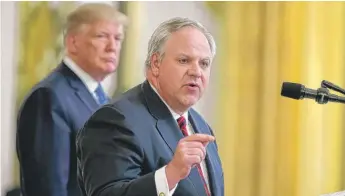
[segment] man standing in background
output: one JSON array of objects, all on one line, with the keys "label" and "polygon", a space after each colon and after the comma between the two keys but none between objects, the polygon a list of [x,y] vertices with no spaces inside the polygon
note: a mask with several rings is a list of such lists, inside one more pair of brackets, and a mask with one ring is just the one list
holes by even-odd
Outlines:
[{"label": "man standing in background", "polygon": [[121,47],[124,36],[124,30],[128,18],[111,5],[98,3],[84,4],[79,7],[67,17],[64,35],[64,41],[66,49],[66,55],[61,64],[44,79],[34,86],[24,100],[18,113],[17,126],[17,152],[20,165],[21,188],[23,196],[81,196],[77,181],[77,165],[75,143],[76,133],[81,129],[85,122],[93,113],[98,108],[109,101],[100,84],[108,75],[116,70],[118,65]]}]

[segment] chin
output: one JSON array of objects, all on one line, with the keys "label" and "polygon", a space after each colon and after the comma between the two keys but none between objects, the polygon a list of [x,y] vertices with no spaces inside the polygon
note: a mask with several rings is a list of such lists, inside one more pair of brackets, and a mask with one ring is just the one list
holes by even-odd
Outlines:
[{"label": "chin", "polygon": [[113,65],[106,65],[105,70],[104,68],[104,72],[109,73],[109,74],[115,72],[117,68],[117,66]]},{"label": "chin", "polygon": [[190,107],[191,107],[197,103],[199,99],[200,98],[192,97],[186,97],[188,98],[184,99],[182,103],[184,103],[182,104],[189,108]]}]

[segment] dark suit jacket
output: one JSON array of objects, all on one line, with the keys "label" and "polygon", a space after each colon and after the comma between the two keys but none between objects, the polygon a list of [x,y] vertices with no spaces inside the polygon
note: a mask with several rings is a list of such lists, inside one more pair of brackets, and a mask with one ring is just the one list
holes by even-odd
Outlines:
[{"label": "dark suit jacket", "polygon": [[62,62],[57,68],[42,81],[35,85],[22,104],[18,115],[17,124],[17,152],[20,164],[21,182],[22,191],[24,196],[76,196],[81,195],[77,180],[77,168],[75,142],[76,132],[81,129],[85,122],[99,106],[89,91],[79,78]]},{"label": "dark suit jacket", "polygon": [[[93,196],[157,196],[154,175],[155,171],[167,164],[171,161],[178,142],[183,136],[175,120],[166,106],[146,81],[142,84],[128,91],[121,97],[100,109],[89,119],[84,127],[77,136],[78,177],[80,185],[84,195]],[[206,160],[210,182],[211,191],[213,196],[224,196],[224,190],[223,173],[216,143],[212,142],[207,147],[207,156]],[[187,178],[180,181],[174,194],[176,196],[206,196],[202,182],[195,167]],[[195,131],[199,133],[213,134],[209,126],[192,108],[189,112],[189,119]]]}]

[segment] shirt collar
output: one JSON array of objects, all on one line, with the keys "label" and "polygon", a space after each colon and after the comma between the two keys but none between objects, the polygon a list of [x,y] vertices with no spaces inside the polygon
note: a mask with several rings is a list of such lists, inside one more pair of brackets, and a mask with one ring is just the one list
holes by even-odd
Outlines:
[{"label": "shirt collar", "polygon": [[99,85],[98,81],[97,81],[94,79],[86,72],[77,65],[72,59],[67,56],[65,56],[63,60],[66,65],[67,66],[78,76],[91,93],[95,93],[94,92],[98,86]]},{"label": "shirt collar", "polygon": [[[149,83],[151,87],[154,91],[159,97],[162,101],[167,107],[171,113],[175,120],[177,120],[181,115],[178,114],[171,109],[171,108],[164,100],[160,95],[155,87],[150,83]],[[182,116],[186,119],[186,123],[188,124],[188,111],[186,111]]]}]

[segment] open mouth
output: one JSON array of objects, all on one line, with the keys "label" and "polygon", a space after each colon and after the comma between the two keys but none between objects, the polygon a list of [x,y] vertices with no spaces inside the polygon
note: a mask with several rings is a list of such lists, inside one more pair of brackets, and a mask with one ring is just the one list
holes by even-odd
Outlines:
[{"label": "open mouth", "polygon": [[186,85],[190,88],[199,88],[199,86],[195,83],[190,83]]}]

